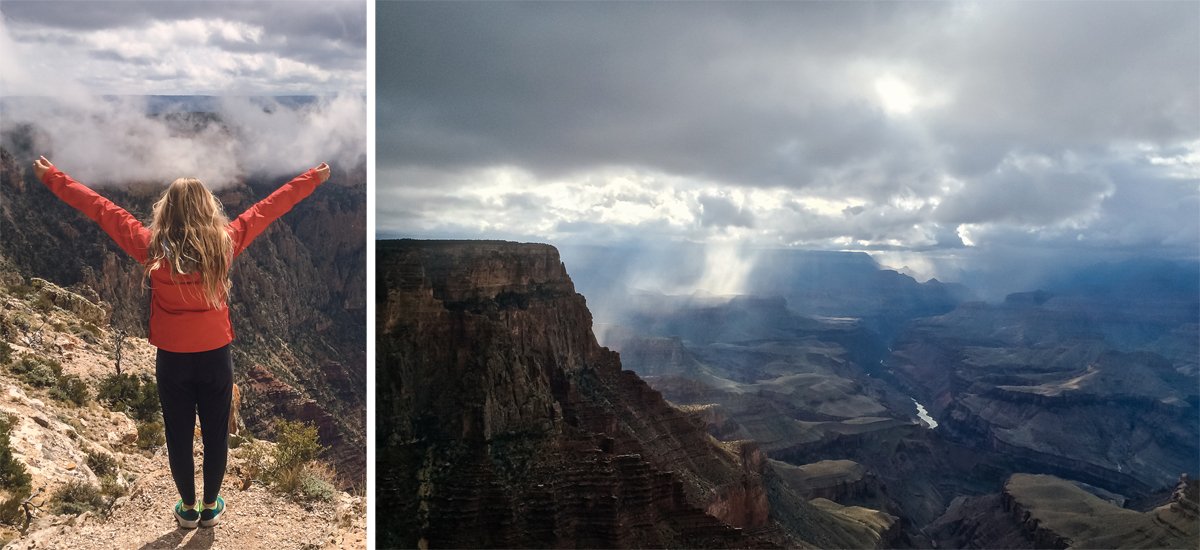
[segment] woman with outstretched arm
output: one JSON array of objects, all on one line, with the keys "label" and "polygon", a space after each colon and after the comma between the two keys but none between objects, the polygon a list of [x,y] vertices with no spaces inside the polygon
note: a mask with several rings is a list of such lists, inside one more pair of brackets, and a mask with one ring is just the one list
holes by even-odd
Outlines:
[{"label": "woman with outstretched arm", "polygon": [[[149,229],[121,208],[58,170],[43,156],[33,164],[36,175],[58,197],[99,224],[121,248],[143,265],[143,275],[152,290],[148,341],[157,348],[156,375],[163,414],[170,469],[181,498],[172,510],[182,528],[217,525],[226,504],[218,493],[227,463],[233,372],[230,344],[234,338],[226,300],[230,288],[229,271],[231,262],[273,221],[284,214],[330,176],[325,162],[290,181],[230,222],[221,204],[198,179],[180,177],[169,186],[154,205]],[[194,427],[198,415],[204,449],[202,506],[196,498],[192,450]]]}]

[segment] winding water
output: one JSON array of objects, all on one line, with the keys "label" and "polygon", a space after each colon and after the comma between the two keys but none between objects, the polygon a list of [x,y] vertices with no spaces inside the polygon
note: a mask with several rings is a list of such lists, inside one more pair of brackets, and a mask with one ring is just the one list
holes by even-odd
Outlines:
[{"label": "winding water", "polygon": [[911,398],[918,408],[918,415],[921,420],[927,423],[929,429],[933,429],[938,426],[938,422],[931,417],[923,405],[912,398]]}]

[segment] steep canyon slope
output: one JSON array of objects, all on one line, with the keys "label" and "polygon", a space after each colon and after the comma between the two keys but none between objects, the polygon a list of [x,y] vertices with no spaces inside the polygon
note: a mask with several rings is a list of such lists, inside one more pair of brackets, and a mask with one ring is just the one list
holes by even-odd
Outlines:
[{"label": "steep canyon slope", "polygon": [[[952,301],[971,294],[956,291],[930,303],[919,294],[959,288],[917,285],[898,274],[871,274],[880,268],[863,263],[864,272],[831,282],[811,266],[802,270],[777,261],[771,289],[808,288],[804,293],[720,296],[698,293],[676,296],[634,291],[601,294],[618,301],[605,304],[606,322],[595,327],[600,343],[620,352],[624,366],[639,373],[669,401],[700,413],[717,440],[755,440],[775,469],[805,495],[883,510],[898,517],[914,544],[932,543],[924,528],[961,511],[961,499],[998,498],[1014,474],[1052,474],[1124,502],[1147,499],[1174,485],[1183,473],[1195,476],[1200,448],[1197,402],[1197,276],[1194,264],[1147,261],[1096,267],[1058,284],[1055,292],[1018,293],[999,304]],[[1027,536],[997,526],[989,544],[1032,544]],[[862,295],[839,298],[847,280],[869,285]],[[896,281],[892,286],[870,286],[877,279]],[[918,399],[931,416],[919,420]]]}]

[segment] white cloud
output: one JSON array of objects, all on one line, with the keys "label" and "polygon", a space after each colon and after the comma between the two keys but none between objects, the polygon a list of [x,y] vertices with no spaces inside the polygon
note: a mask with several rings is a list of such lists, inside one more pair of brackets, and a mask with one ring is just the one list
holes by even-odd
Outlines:
[{"label": "white cloud", "polygon": [[179,177],[195,177],[216,188],[240,181],[248,173],[297,174],[324,161],[346,170],[353,169],[365,153],[365,100],[360,96],[349,94],[315,101],[297,108],[285,107],[270,99],[223,98],[215,115],[221,120],[215,123],[206,118],[179,121],[173,116],[148,116],[145,98],[136,97],[66,102],[45,98],[5,99],[3,130],[27,123],[35,125],[35,154],[44,155],[74,178],[89,184],[123,184],[133,182],[169,182]]},{"label": "white cloud", "polygon": [[52,86],[30,86],[30,73],[52,79],[57,84],[74,81],[85,87],[90,95],[258,95],[291,94],[307,95],[365,90],[365,51],[356,62],[344,63],[345,47],[326,38],[273,34],[260,24],[214,16],[179,19],[146,20],[134,17],[124,24],[88,29],[4,18],[0,39],[10,41],[5,46],[4,95],[62,95]]}]

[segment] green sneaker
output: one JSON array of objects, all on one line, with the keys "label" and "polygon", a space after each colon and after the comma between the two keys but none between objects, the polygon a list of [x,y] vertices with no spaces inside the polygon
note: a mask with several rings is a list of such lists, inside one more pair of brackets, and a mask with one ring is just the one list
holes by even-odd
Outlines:
[{"label": "green sneaker", "polygon": [[176,517],[181,528],[192,529],[196,528],[199,522],[200,512],[195,508],[186,508],[180,499],[173,509],[174,516]]},{"label": "green sneaker", "polygon": [[209,508],[206,504],[199,515],[199,522],[201,526],[210,527],[219,523],[221,515],[225,512],[225,503],[222,497],[218,495],[214,508]]}]

